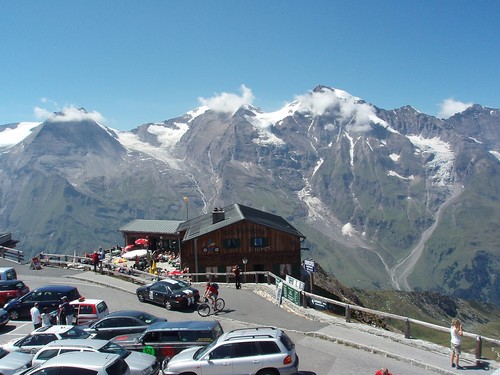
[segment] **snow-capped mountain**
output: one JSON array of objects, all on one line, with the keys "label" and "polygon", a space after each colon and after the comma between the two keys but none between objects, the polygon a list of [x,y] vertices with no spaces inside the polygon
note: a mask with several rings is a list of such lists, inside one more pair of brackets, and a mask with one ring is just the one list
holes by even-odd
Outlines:
[{"label": "snow-capped mountain", "polygon": [[42,251],[68,253],[121,243],[117,229],[132,219],[185,219],[187,211],[182,197],[189,197],[189,217],[207,212],[213,208],[237,202],[280,215],[290,221],[307,236],[308,257],[312,257],[344,283],[363,288],[389,288],[433,290],[468,298],[475,298],[500,304],[498,229],[500,172],[500,110],[476,105],[446,120],[423,114],[408,106],[393,110],[380,109],[342,90],[320,86],[270,114],[248,105],[232,110],[225,108],[218,110],[205,106],[161,123],[147,123],[129,132],[111,129],[84,116],[76,120],[61,113],[42,123],[23,123],[0,126],[0,230],[12,232],[23,250],[33,253]]}]

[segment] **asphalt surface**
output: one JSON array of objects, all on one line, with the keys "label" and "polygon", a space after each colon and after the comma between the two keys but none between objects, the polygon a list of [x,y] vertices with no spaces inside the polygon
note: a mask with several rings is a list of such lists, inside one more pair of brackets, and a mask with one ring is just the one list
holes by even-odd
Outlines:
[{"label": "asphalt surface", "polygon": [[[456,374],[464,371],[479,370],[481,374],[491,374],[496,369],[500,367],[500,363],[492,361],[487,362],[488,366],[478,366],[473,355],[462,353],[460,359],[463,370],[452,369],[449,365],[450,349],[421,340],[411,339],[405,339],[403,335],[363,324],[351,322],[347,323],[344,319],[330,316],[313,309],[296,306],[287,301],[279,307],[304,318],[304,323],[299,329],[303,334],[377,354],[413,365],[422,368],[423,373],[433,372],[440,374]],[[88,272],[83,272],[68,276],[71,278],[103,285],[135,294],[138,285],[116,277]],[[249,289],[269,300],[275,300],[273,287],[266,284],[244,284],[242,288]],[[315,329],[308,331],[307,328]]]}]

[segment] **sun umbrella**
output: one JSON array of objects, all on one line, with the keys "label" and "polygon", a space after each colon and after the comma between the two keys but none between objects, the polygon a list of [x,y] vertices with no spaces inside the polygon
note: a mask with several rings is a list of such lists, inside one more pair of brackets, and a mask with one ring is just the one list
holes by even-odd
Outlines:
[{"label": "sun umbrella", "polygon": [[145,238],[140,238],[135,241],[136,246],[137,245],[145,245],[149,244],[149,240]]},{"label": "sun umbrella", "polygon": [[125,246],[122,250],[122,254],[126,252],[130,251],[136,247],[134,246],[136,245],[133,244]]},{"label": "sun umbrella", "polygon": [[126,253],[122,255],[122,258],[126,259],[131,260],[135,259],[137,257],[142,258],[140,257],[145,257],[147,254],[147,250],[145,249],[136,249],[138,250],[133,250]]}]

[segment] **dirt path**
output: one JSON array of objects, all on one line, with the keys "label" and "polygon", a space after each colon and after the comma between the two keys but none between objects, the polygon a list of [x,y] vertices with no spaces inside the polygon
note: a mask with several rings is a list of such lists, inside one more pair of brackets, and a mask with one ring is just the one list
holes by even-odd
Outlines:
[{"label": "dirt path", "polygon": [[398,290],[403,290],[408,291],[412,290],[408,283],[408,278],[422,254],[426,243],[433,233],[435,229],[439,224],[445,209],[457,200],[459,196],[463,193],[464,189],[462,185],[455,184],[451,195],[439,208],[436,213],[434,222],[428,229],[423,232],[419,242],[406,258],[402,259],[393,267],[388,271],[394,288]]}]

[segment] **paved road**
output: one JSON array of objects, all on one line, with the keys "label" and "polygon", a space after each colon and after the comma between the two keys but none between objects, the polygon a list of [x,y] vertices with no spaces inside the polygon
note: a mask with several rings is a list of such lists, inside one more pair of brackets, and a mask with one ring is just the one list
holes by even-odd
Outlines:
[{"label": "paved road", "polygon": [[[357,374],[373,374],[378,367],[388,366],[395,375],[401,374],[414,375],[425,373],[454,374],[459,372],[448,367],[449,357],[448,349],[417,340],[406,340],[402,336],[371,327],[355,323],[345,323],[343,319],[326,316],[314,310],[290,306],[278,306],[273,303],[273,291],[267,286],[246,284],[242,290],[235,290],[232,285],[221,284],[221,292],[226,301],[226,310],[217,316],[225,330],[254,325],[271,325],[285,329],[296,343],[301,360],[300,375]],[[47,267],[40,271],[29,270],[27,266],[16,266],[20,277],[32,288],[42,285],[58,283],[76,285],[83,296],[100,297],[106,300],[112,311],[125,308],[141,309],[174,321],[203,319],[192,311],[168,311],[161,307],[148,304],[141,304],[133,294],[137,285],[113,277],[86,272]],[[31,322],[13,322],[1,331],[0,341],[4,342],[13,337],[18,337],[31,331]],[[474,370],[474,359],[465,357],[463,364]],[[479,370],[481,374],[493,373],[493,368],[489,370]]]}]

